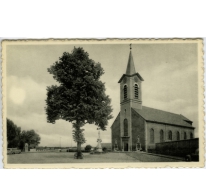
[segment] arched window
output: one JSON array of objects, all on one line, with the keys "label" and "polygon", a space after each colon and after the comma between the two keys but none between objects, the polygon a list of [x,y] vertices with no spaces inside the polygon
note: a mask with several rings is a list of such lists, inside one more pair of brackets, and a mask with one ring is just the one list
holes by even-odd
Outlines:
[{"label": "arched window", "polygon": [[128,136],[128,120],[126,119],[124,119],[124,136]]},{"label": "arched window", "polygon": [[162,130],[160,130],[160,142],[164,142],[164,131]]},{"label": "arched window", "polygon": [[172,131],[169,131],[168,134],[168,140],[172,140]]},{"label": "arched window", "polygon": [[184,133],[184,140],[188,139],[187,138],[187,135],[185,131]]},{"label": "arched window", "polygon": [[184,132],[184,139],[187,139],[187,134],[188,133]]},{"label": "arched window", "polygon": [[176,133],[176,136],[177,140],[180,140],[180,134],[178,130]]},{"label": "arched window", "polygon": [[154,143],[154,129],[150,129],[150,143]]},{"label": "arched window", "polygon": [[138,85],[136,83],[134,87],[134,92],[135,98],[138,98],[139,97],[138,90]]},{"label": "arched window", "polygon": [[127,97],[127,85],[124,85],[124,99],[128,98]]},{"label": "arched window", "polygon": [[193,139],[193,133],[190,133],[190,139]]}]

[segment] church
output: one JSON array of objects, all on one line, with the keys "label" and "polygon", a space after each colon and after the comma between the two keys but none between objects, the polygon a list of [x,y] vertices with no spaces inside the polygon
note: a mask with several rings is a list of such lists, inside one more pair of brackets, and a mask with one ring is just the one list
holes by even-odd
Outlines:
[{"label": "church", "polygon": [[122,151],[133,151],[140,150],[148,152],[149,151],[155,149],[155,143],[165,142],[172,141],[176,141],[194,138],[194,128],[192,124],[193,122],[181,114],[177,114],[161,110],[143,106],[142,93],[142,84],[144,80],[142,76],[137,72],[136,72],[133,59],[131,45],[130,50],[129,57],[126,70],[126,74],[123,74],[118,82],[120,85],[120,111],[116,118],[111,127],[111,141],[113,150]]}]

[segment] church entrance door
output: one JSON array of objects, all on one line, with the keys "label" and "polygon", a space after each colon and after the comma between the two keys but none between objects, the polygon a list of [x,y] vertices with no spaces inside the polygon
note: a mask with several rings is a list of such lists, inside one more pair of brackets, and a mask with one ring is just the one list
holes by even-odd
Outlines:
[{"label": "church entrance door", "polygon": [[128,151],[128,143],[126,141],[124,144],[124,151]]}]

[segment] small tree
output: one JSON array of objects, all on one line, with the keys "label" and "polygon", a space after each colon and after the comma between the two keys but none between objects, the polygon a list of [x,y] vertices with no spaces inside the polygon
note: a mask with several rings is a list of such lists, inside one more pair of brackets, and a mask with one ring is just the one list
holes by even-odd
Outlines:
[{"label": "small tree", "polygon": [[102,148],[103,152],[106,152],[108,150],[106,149],[108,148],[104,147]]},{"label": "small tree", "polygon": [[47,118],[47,122],[54,124],[56,120],[63,119],[73,124],[73,138],[76,143],[77,141],[77,158],[82,158],[81,153],[81,144],[86,142],[82,128],[86,123],[91,124],[95,124],[103,130],[105,130],[108,123],[108,120],[112,118],[111,114],[112,110],[111,105],[110,106],[111,101],[109,97],[105,94],[105,85],[100,81],[100,77],[104,72],[100,64],[90,59],[88,53],[81,48],[74,48],[71,53],[65,52],[63,53],[62,57],[49,68],[48,67],[48,71],[59,84],[60,85],[53,85],[47,88],[46,110]]},{"label": "small tree", "polygon": [[92,146],[91,145],[87,145],[85,148],[85,151],[89,152],[91,150]]},{"label": "small tree", "polygon": [[41,139],[39,135],[40,134],[37,134],[34,130],[30,130],[26,131],[23,130],[21,133],[20,139],[21,143],[20,142],[21,146],[20,148],[23,149],[25,145],[25,143],[28,143],[30,149],[31,143],[35,148],[39,143],[40,145],[40,141]]}]

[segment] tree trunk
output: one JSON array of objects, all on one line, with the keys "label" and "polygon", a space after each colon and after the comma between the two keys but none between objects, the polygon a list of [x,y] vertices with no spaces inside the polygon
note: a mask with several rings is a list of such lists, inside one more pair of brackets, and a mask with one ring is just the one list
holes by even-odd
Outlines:
[{"label": "tree trunk", "polygon": [[83,159],[83,157],[81,151],[81,143],[77,142],[77,159]]},{"label": "tree trunk", "polygon": [[75,154],[75,158],[78,159],[83,159],[83,155],[81,151],[81,145],[82,143],[80,138],[79,140],[79,135],[81,138],[80,124],[80,123],[78,120],[76,123],[75,129],[76,133],[75,131],[77,138],[76,137],[77,147],[77,152]]}]

